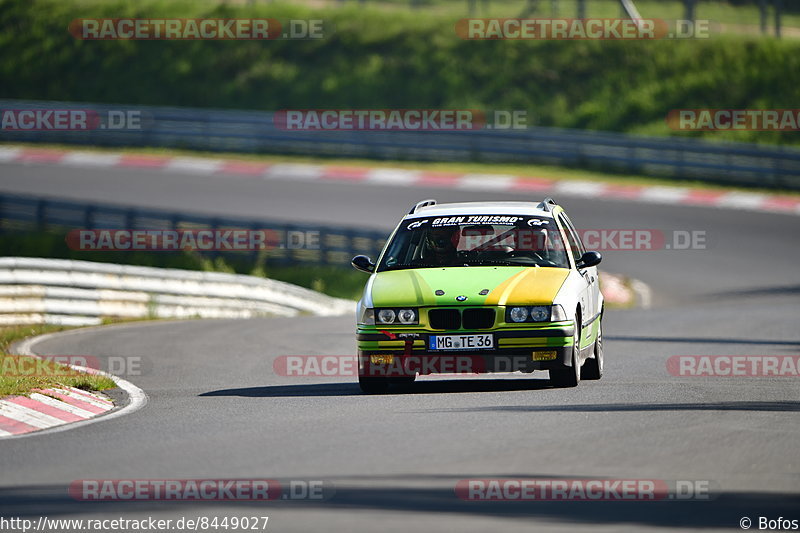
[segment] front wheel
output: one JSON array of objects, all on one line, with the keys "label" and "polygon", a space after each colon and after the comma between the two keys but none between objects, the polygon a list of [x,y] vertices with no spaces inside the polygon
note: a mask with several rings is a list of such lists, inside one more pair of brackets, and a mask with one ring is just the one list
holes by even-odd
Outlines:
[{"label": "front wheel", "polygon": [[589,380],[597,380],[602,378],[604,366],[604,360],[602,340],[602,318],[599,318],[600,322],[598,325],[598,331],[596,340],[594,344],[594,354],[592,358],[586,360],[583,366],[582,373],[582,378]]},{"label": "front wheel", "polygon": [[576,387],[580,381],[581,377],[581,369],[579,353],[580,339],[580,334],[581,328],[578,320],[576,320],[576,328],[573,340],[573,346],[571,360],[571,367],[562,368],[549,370],[550,380],[555,387],[564,388]]},{"label": "front wheel", "polygon": [[381,394],[387,392],[389,387],[389,378],[383,377],[367,377],[359,376],[359,385],[362,392],[369,394]]}]

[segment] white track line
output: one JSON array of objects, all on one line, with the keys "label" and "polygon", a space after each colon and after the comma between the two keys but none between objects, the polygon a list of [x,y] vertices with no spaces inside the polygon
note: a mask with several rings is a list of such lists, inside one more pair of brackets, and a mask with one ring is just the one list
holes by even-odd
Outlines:
[{"label": "white track line", "polygon": [[67,153],[65,157],[61,160],[62,164],[74,166],[107,167],[116,166],[119,162],[121,158],[121,154],[113,154],[75,151]]},{"label": "white track line", "polygon": [[323,174],[323,166],[306,164],[282,163],[278,163],[269,167],[262,176],[267,179],[300,179],[315,180],[321,178]]},{"label": "white track line", "polygon": [[220,159],[210,159],[190,157],[177,157],[169,160],[163,168],[168,171],[173,171],[200,174],[213,174],[223,167],[224,162]]},{"label": "white track line", "polygon": [[420,172],[412,170],[385,168],[386,169],[377,168],[369,171],[366,177],[366,181],[372,184],[381,185],[405,186],[414,184],[419,180]]},{"label": "white track line", "polygon": [[678,203],[686,198],[690,191],[686,188],[662,186],[653,186],[643,189],[639,199],[639,200],[658,203]]},{"label": "white track line", "polygon": [[507,175],[477,174],[466,174],[457,181],[456,187],[460,189],[471,190],[497,190],[504,191],[509,190],[515,181],[515,177]]},{"label": "white track line", "polygon": [[0,147],[0,161],[12,161],[17,159],[23,151],[23,148],[11,147]]},{"label": "white track line", "polygon": [[759,209],[764,201],[764,196],[760,194],[734,191],[736,192],[731,192],[719,198],[715,205],[718,207],[725,207],[743,209]]},{"label": "white track line", "polygon": [[606,190],[606,184],[602,183],[585,181],[562,181],[560,182],[556,182],[555,187],[556,192],[569,195],[582,196],[599,196]]}]

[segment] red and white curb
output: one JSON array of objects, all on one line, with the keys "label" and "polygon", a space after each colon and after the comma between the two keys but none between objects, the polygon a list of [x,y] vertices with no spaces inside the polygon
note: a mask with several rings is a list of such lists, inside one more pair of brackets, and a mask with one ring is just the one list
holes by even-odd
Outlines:
[{"label": "red and white curb", "polygon": [[16,396],[0,399],[0,437],[8,437],[56,427],[74,422],[87,420],[113,409],[114,403],[103,395],[70,387],[60,388],[37,389],[28,396]]},{"label": "red and white curb", "polygon": [[[73,365],[66,365],[79,371],[104,375],[114,381],[118,387],[125,391],[128,397],[128,403],[121,408],[115,409],[114,403],[104,395],[70,387],[56,387],[34,391],[29,397],[17,396],[0,399],[0,440],[69,430],[96,422],[109,420],[131,413],[144,407],[148,398],[142,390],[126,380],[99,370]],[[46,334],[24,340],[16,350],[19,355],[39,357],[32,352],[33,346],[39,342],[53,337],[80,333],[91,327],[77,330]]]},{"label": "red and white curb", "polygon": [[0,146],[0,162],[28,163],[103,168],[114,167],[156,170],[204,175],[233,175],[267,179],[339,181],[367,185],[408,186],[498,192],[549,194],[652,203],[712,207],[800,215],[800,196],[664,186],[624,185],[589,181],[567,180],[555,180],[537,177],[496,174],[466,174],[394,168],[377,168],[289,163],[269,163],[228,159],[89,152],[7,146]]}]

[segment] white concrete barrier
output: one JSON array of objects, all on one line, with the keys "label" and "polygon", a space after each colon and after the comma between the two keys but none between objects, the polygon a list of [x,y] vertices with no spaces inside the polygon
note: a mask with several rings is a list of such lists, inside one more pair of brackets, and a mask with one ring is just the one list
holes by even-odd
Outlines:
[{"label": "white concrete barrier", "polygon": [[289,316],[305,313],[325,316],[346,314],[354,311],[355,302],[331,297],[288,283],[245,275],[132,266],[69,260],[7,257],[0,259],[0,325],[40,323],[70,325],[91,325],[101,323],[103,318],[243,318],[268,315]]}]

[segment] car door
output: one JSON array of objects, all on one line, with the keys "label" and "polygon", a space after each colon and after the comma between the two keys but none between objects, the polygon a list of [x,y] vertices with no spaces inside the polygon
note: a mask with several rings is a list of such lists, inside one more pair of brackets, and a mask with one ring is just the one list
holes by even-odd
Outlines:
[{"label": "car door", "polygon": [[[597,276],[596,267],[592,267],[578,270],[581,279],[581,288],[579,294],[581,308],[582,322],[584,325],[596,315],[596,305],[598,300],[594,295],[597,285]],[[565,214],[559,213],[559,222],[563,229],[573,260],[576,265],[585,251],[585,249],[580,239],[571,222]],[[584,333],[581,338],[586,338]]]},{"label": "car door", "polygon": [[[589,285],[589,294],[591,314],[587,317],[587,321],[593,319],[600,311],[600,302],[599,277],[597,266],[584,269],[581,273],[587,281]],[[583,255],[586,251],[579,234],[575,229],[574,226],[568,216],[563,215],[568,226],[579,246],[580,254]]]}]

